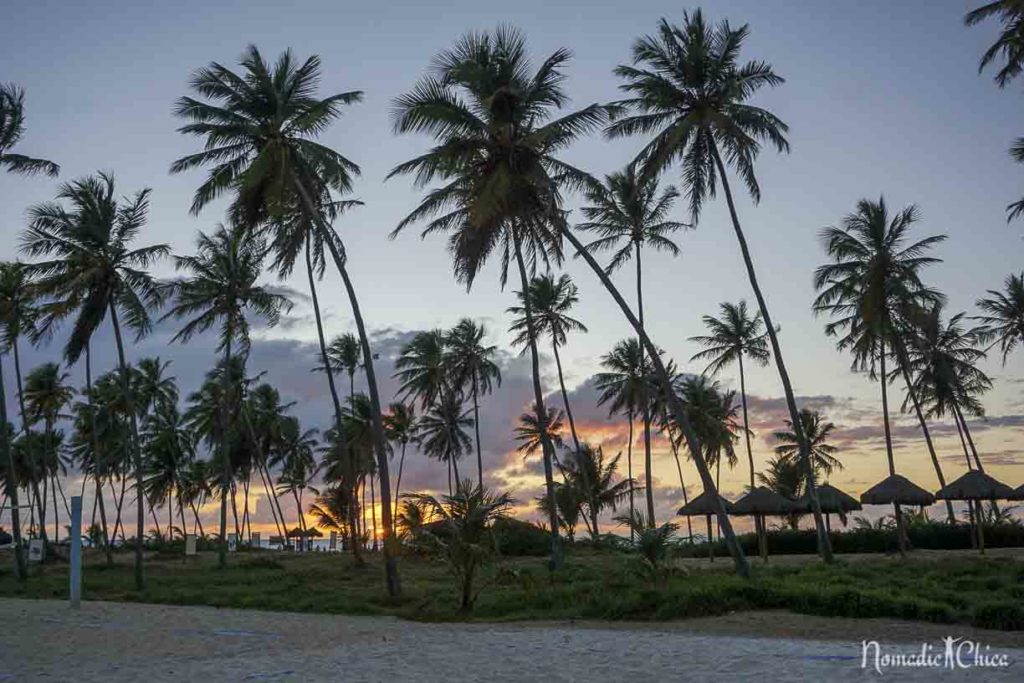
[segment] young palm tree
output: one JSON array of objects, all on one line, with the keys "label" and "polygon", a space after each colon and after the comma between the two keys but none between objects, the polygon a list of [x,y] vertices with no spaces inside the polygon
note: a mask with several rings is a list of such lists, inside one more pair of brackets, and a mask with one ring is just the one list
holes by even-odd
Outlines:
[{"label": "young palm tree", "polygon": [[456,386],[464,388],[468,386],[473,404],[473,413],[478,471],[478,487],[483,487],[479,415],[479,395],[491,393],[494,385],[501,386],[500,370],[494,359],[497,347],[484,345],[483,340],[487,334],[483,324],[478,324],[468,318],[464,318],[446,334],[446,345],[448,357],[446,364],[453,372],[453,382]]},{"label": "young palm tree", "polygon": [[321,492],[310,506],[308,511],[314,518],[317,527],[336,532],[344,538],[349,535],[349,527],[351,523],[353,511],[350,500],[343,487],[339,486],[332,486]]},{"label": "young palm tree", "polygon": [[[940,486],[945,486],[945,480],[911,381],[907,372],[906,336],[907,320],[917,309],[934,305],[945,298],[922,282],[921,270],[940,260],[927,255],[929,249],[945,240],[945,235],[937,235],[911,242],[909,232],[918,218],[917,208],[913,204],[895,215],[890,214],[883,197],[876,202],[865,199],[859,201],[855,211],[844,218],[840,226],[827,227],[822,231],[821,240],[832,261],[815,270],[814,283],[819,293],[814,303],[815,313],[829,312],[834,318],[825,328],[828,336],[838,336],[837,348],[851,351],[853,358],[852,371],[869,372],[869,377],[880,381],[885,442],[890,476],[895,472],[888,404],[887,387],[891,380],[887,370],[887,358],[892,352],[904,374],[909,397],[915,406]],[[906,545],[898,503],[895,515],[899,526],[901,549]]]},{"label": "young palm tree", "polygon": [[[657,251],[666,251],[675,256],[679,254],[679,249],[669,236],[686,225],[666,218],[679,194],[671,185],[659,193],[656,175],[638,175],[637,163],[633,162],[622,171],[606,176],[604,183],[591,185],[586,192],[587,205],[581,209],[587,221],[578,225],[578,229],[597,233],[600,237],[586,246],[593,253],[616,250],[605,271],[609,275],[631,259],[635,261],[636,274],[637,316],[642,329],[644,325],[644,315],[641,254],[645,245]],[[645,396],[641,403],[644,433],[645,469],[651,472],[650,405]],[[647,486],[647,521],[654,527],[653,491],[648,473]],[[646,393],[646,383],[642,388]]]},{"label": "young palm tree", "polygon": [[[625,414],[628,425],[627,458],[627,478],[633,481],[632,452],[634,437],[634,424],[637,414],[644,414],[650,410],[643,405],[655,392],[648,392],[652,380],[649,362],[643,352],[641,344],[635,339],[627,339],[616,344],[612,351],[601,357],[601,367],[605,370],[595,376],[595,386],[599,393],[598,405],[608,405],[610,415]],[[652,495],[652,475],[649,462],[646,471],[646,486],[648,498]],[[632,519],[635,513],[633,488],[629,493],[629,514]],[[653,510],[653,500],[648,500],[649,513]]]},{"label": "young palm tree", "polygon": [[[792,456],[799,452],[799,444],[789,441],[788,446],[795,446],[794,450],[787,452],[787,455],[778,454],[768,460],[763,471],[758,473],[757,478],[761,485],[786,498],[795,500],[801,496],[805,489],[806,479],[798,459]],[[799,514],[788,514],[782,517],[791,530],[797,530],[799,526]],[[795,439],[796,434],[790,434]]]},{"label": "young palm tree", "polygon": [[630,479],[618,478],[617,470],[621,453],[606,461],[601,447],[582,443],[580,448],[566,455],[560,464],[560,468],[568,484],[577,489],[581,505],[585,509],[587,525],[594,541],[600,536],[599,515],[606,510],[615,511],[620,503],[627,498],[636,483]]},{"label": "young palm tree", "polygon": [[[166,290],[174,299],[170,309],[163,318],[185,319],[185,324],[171,340],[184,343],[216,326],[219,334],[218,350],[223,354],[223,368],[231,368],[233,348],[238,345],[243,364],[249,348],[249,321],[245,314],[254,314],[272,326],[276,324],[282,310],[289,310],[292,304],[283,296],[258,285],[265,253],[265,242],[246,228],[238,227],[227,229],[222,226],[211,235],[199,233],[196,256],[175,256],[176,270],[188,272],[189,277],[166,284]],[[233,420],[231,394],[241,389],[231,386],[231,373],[221,372],[221,454],[222,464],[219,566],[226,566],[227,540],[227,499],[232,478],[229,437]]]},{"label": "young palm tree", "polygon": [[[374,447],[382,490],[385,535],[391,531],[390,482],[381,407],[371,348],[355,289],[348,272],[346,247],[328,222],[336,208],[330,193],[346,194],[351,191],[352,178],[359,173],[359,166],[315,139],[341,114],[344,106],[361,101],[363,93],[356,91],[335,94],[322,99],[315,96],[320,74],[320,57],[312,56],[299,65],[288,50],[271,66],[254,46],[249,46],[241,61],[242,75],[214,62],[195,73],[191,87],[207,101],[184,96],[178,102],[176,113],[190,122],[178,130],[207,139],[206,150],[177,160],[172,166],[172,172],[181,172],[200,166],[212,166],[207,180],[196,191],[192,208],[194,213],[225,191],[233,194],[232,212],[250,226],[269,220],[286,221],[299,212],[310,233],[328,251],[343,281],[357,329],[373,414]],[[384,551],[387,589],[390,595],[401,593],[396,559],[385,538]]]},{"label": "young palm tree", "polygon": [[143,435],[145,458],[144,466],[146,474],[143,491],[152,504],[167,504],[167,541],[173,540],[173,503],[177,500],[181,535],[187,533],[182,500],[182,487],[183,472],[188,469],[194,457],[193,435],[175,403],[159,403],[148,420]]},{"label": "young palm tree", "polygon": [[400,458],[393,498],[396,503],[395,518],[398,514],[397,504],[401,497],[400,488],[407,446],[411,442],[416,442],[419,424],[414,405],[410,403],[394,402],[389,407],[389,411],[385,418],[385,425],[388,431],[388,437],[391,442],[399,444],[400,448]]},{"label": "young palm tree", "polygon": [[[567,274],[563,274],[556,280],[552,274],[546,274],[532,279],[526,293],[530,298],[535,333],[550,336],[564,408],[576,452],[580,450],[580,442],[567,393],[559,351],[559,347],[565,346],[568,332],[588,332],[583,323],[569,315],[572,308],[578,301],[577,287]],[[506,311],[515,316],[509,330],[516,334],[513,345],[523,347],[523,353],[528,348],[527,325],[522,291],[516,292],[521,305],[510,308]]]},{"label": "young palm tree", "polygon": [[417,432],[420,446],[425,455],[447,463],[449,475],[449,490],[453,491],[452,474],[456,484],[461,481],[457,461],[472,450],[473,441],[465,430],[474,423],[469,410],[464,410],[461,396],[449,391],[436,401],[420,420]]},{"label": "young palm tree", "polygon": [[[43,425],[43,436],[42,471],[50,473],[49,484],[51,490],[54,518],[54,542],[58,541],[59,529],[59,511],[57,506],[56,497],[59,481],[55,475],[60,462],[59,447],[59,438],[55,431],[57,422],[66,417],[62,412],[74,397],[74,390],[67,382],[69,375],[61,371],[60,366],[54,363],[45,363],[30,371],[25,379],[24,401],[28,413],[27,421],[30,426],[41,421]],[[40,526],[45,527],[45,502],[40,509]],[[46,489],[44,485],[44,498]]]},{"label": "young palm tree", "polygon": [[980,299],[975,303],[986,315],[975,317],[984,327],[979,332],[986,341],[991,341],[990,347],[999,344],[1004,366],[1009,354],[1024,342],[1024,272],[1018,275],[1011,274],[1006,278],[1003,291],[987,290],[990,297]]},{"label": "young palm tree", "polygon": [[[158,286],[145,270],[170,252],[164,243],[132,249],[132,244],[147,220],[149,189],[143,190],[130,197],[116,198],[113,174],[100,173],[61,185],[56,201],[33,206],[29,211],[31,225],[22,238],[22,250],[31,256],[50,258],[30,265],[39,295],[55,302],[54,317],[74,316],[75,320],[64,350],[65,362],[74,364],[86,349],[94,332],[109,314],[114,333],[122,395],[128,406],[127,415],[130,428],[130,452],[137,490],[141,490],[143,477],[137,414],[134,408],[121,326],[122,322],[140,338],[150,331],[152,323],[148,310],[161,304]],[[135,580],[137,589],[143,589],[144,496],[137,496],[135,559]]]},{"label": "young palm tree", "polygon": [[11,152],[20,140],[25,131],[24,98],[24,90],[12,83],[0,83],[0,168],[8,172],[26,175],[41,173],[54,177],[58,175],[60,167],[51,161],[33,158]]},{"label": "young palm tree", "polygon": [[[765,61],[739,63],[741,48],[750,31],[746,25],[734,29],[726,20],[715,26],[707,23],[701,10],[684,14],[682,26],[674,26],[662,19],[656,35],[640,38],[633,45],[633,65],[618,66],[615,73],[626,82],[621,87],[630,97],[612,105],[613,122],[605,132],[610,138],[653,133],[655,138],[640,151],[643,176],[657,176],[677,162],[681,164],[685,191],[690,201],[691,222],[696,225],[706,199],[713,197],[720,182],[749,279],[765,326],[792,420],[797,423],[797,406],[774,326],[757,278],[752,257],[739,221],[724,161],[728,160],[756,203],[761,196],[753,165],[765,141],[781,152],[788,151],[787,125],[772,113],[749,102],[761,88],[779,86],[783,81]],[[814,512],[820,550],[825,560],[831,562],[831,550],[813,485],[809,492]]]},{"label": "young palm tree", "polygon": [[709,335],[691,337],[690,341],[700,344],[705,349],[690,359],[710,362],[703,372],[714,376],[734,362],[738,365],[745,442],[748,458],[750,487],[754,487],[755,475],[749,426],[743,360],[747,356],[756,364],[763,367],[768,364],[770,357],[763,321],[759,313],[750,314],[745,299],[736,304],[725,302],[720,304],[720,317],[704,316],[703,321]]},{"label": "young palm tree", "polygon": [[[809,442],[813,470],[817,481],[823,474],[826,479],[835,471],[843,469],[843,464],[834,456],[838,449],[827,441],[836,427],[831,421],[827,421],[821,413],[804,407],[800,412],[803,431]],[[778,457],[795,461],[800,451],[799,444],[790,422],[786,420],[787,430],[774,432],[773,437],[778,444],[774,450]]]}]

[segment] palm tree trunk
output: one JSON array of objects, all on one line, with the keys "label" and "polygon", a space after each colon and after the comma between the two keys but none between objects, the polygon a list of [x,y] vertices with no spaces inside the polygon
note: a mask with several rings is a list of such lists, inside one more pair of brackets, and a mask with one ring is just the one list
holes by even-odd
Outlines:
[{"label": "palm tree trunk", "polygon": [[523,298],[524,313],[527,325],[527,335],[531,356],[533,389],[536,413],[542,446],[542,455],[545,478],[545,487],[548,503],[548,518],[551,536],[551,554],[550,561],[552,570],[561,568],[562,556],[553,474],[554,448],[549,437],[547,415],[543,400],[543,394],[540,382],[539,359],[536,342],[536,332],[530,299],[526,294],[529,282],[520,243],[517,237],[513,236],[516,261],[524,294]]},{"label": "palm tree trunk", "polygon": [[[682,472],[678,446],[670,429],[668,434],[674,458],[677,465],[677,470],[679,478],[682,494],[684,501],[684,506],[688,504],[688,496]],[[689,541],[692,546],[693,543],[693,535],[691,517],[687,515],[687,528]]]},{"label": "palm tree trunk", "polygon": [[[645,478],[648,528],[656,527],[655,516],[652,465],[650,403],[648,397],[648,381],[644,359],[644,348],[641,342],[640,348],[641,352],[640,361],[642,374],[641,399],[643,406],[644,447],[645,453]],[[642,288],[641,249],[639,241],[635,241],[637,304],[638,319],[642,331],[644,328],[644,310]]]},{"label": "palm tree trunk", "polygon": [[107,566],[113,566],[112,539],[108,533],[107,521],[100,472],[106,468],[106,463],[99,463],[99,446],[93,402],[91,363],[91,344],[87,342],[85,350],[85,366],[87,405],[90,419],[89,427],[93,452],[93,462],[97,501],[99,508]]},{"label": "palm tree trunk", "polygon": [[[305,255],[310,292],[315,316],[321,359],[328,381],[328,385],[334,409],[335,426],[339,448],[343,454],[348,451],[342,421],[342,408],[333,373],[330,368],[321,314],[315,282],[311,253],[311,236],[306,236]],[[353,507],[349,526],[352,527],[352,552],[354,564],[359,567],[364,565],[360,544],[355,541],[358,535],[354,528],[359,515],[357,498],[353,492],[350,502]],[[354,465],[349,463],[350,473],[355,471]]]},{"label": "palm tree trunk", "polygon": [[576,454],[578,455],[580,451],[580,444],[575,424],[574,417],[570,405],[565,384],[560,355],[558,351],[558,343],[553,338],[552,345],[553,355],[555,359],[560,389],[566,414],[568,420]]},{"label": "palm tree trunk", "polygon": [[19,484],[11,451],[10,436],[6,425],[8,424],[2,365],[2,354],[0,354],[0,426],[5,427],[0,430],[0,450],[2,450],[7,471],[7,478],[6,483],[10,499],[12,523],[12,535],[14,543],[15,571],[19,581],[25,581],[27,577],[26,560],[22,544],[19,495]]},{"label": "palm tree trunk", "polygon": [[749,566],[744,553],[736,538],[724,507],[720,500],[701,451],[699,441],[686,414],[684,406],[674,391],[670,376],[658,353],[658,349],[652,342],[607,274],[572,231],[567,229],[561,232],[599,279],[619,307],[623,315],[638,334],[641,341],[651,358],[655,376],[665,397],[672,415],[680,426],[699,473],[705,492],[712,496],[715,513],[722,522],[726,543],[734,562],[737,573],[744,577],[749,577]]},{"label": "palm tree trunk", "polygon": [[472,374],[472,393],[474,416],[474,424],[477,462],[478,468],[478,486],[483,489],[482,476],[482,459],[479,420],[478,391],[478,382],[475,367]]},{"label": "palm tree trunk", "polygon": [[377,522],[376,509],[374,476],[371,472],[370,479],[371,507],[372,539],[372,548],[374,551],[378,550],[377,537]]},{"label": "palm tree trunk", "polygon": [[[632,451],[634,439],[634,417],[631,409],[627,411],[628,429],[627,454],[627,476],[630,482],[629,491],[629,514],[630,520],[634,519],[635,513],[634,490],[634,483],[632,463]],[[630,538],[631,544],[635,542],[635,532],[632,523],[630,526]]]},{"label": "palm tree trunk", "polygon": [[140,591],[144,589],[143,559],[144,515],[143,477],[137,420],[134,405],[134,401],[129,388],[127,363],[125,357],[123,341],[115,304],[111,301],[110,305],[111,321],[113,326],[118,356],[121,386],[129,415],[131,442],[131,447],[135,472],[137,495],[135,559],[135,581],[136,589]]},{"label": "palm tree trunk", "polygon": [[[893,344],[897,352],[901,373],[903,377],[908,395],[911,400],[913,406],[924,436],[929,454],[941,488],[947,485],[931,438],[929,429],[908,371],[909,364],[904,343],[901,337],[897,333],[893,339]],[[951,500],[946,500],[947,515],[950,525],[956,524],[956,520]]]},{"label": "palm tree trunk", "polygon": [[[38,483],[39,476],[36,459],[30,454],[32,477],[30,481],[35,505],[39,515],[39,530],[44,546],[48,544],[48,538],[45,527],[45,499],[40,495]],[[26,407],[25,408],[18,339],[14,338],[12,346],[15,368],[20,415],[22,424],[22,433],[27,436],[29,432]]]},{"label": "palm tree trunk", "polygon": [[403,441],[401,450],[400,459],[394,495],[394,512],[393,519],[398,517],[400,495],[400,487],[406,451],[406,443]]},{"label": "palm tree trunk", "polygon": [[[745,390],[745,376],[743,362],[743,354],[742,351],[737,356],[740,384],[744,434],[749,466],[749,485],[752,491],[755,487],[755,471],[752,453],[751,438],[749,427],[747,398]],[[755,532],[760,540],[764,528],[764,517],[761,515],[754,515]]]},{"label": "palm tree trunk", "polygon": [[811,502],[820,552],[825,562],[829,564],[833,560],[831,542],[824,528],[824,524],[810,457],[809,445],[799,418],[799,413],[791,383],[778,340],[777,331],[772,320],[758,282],[751,255],[739,221],[725,170],[716,145],[712,143],[711,148],[719,173],[735,233],[738,240],[749,280],[763,318],[772,348],[774,360],[783,386],[793,431],[798,440],[800,456],[804,466],[807,483],[807,492]]},{"label": "palm tree trunk", "polygon": [[[884,435],[890,476],[895,475],[894,456],[891,435],[888,406],[887,389],[888,379],[886,367],[886,353],[884,341],[882,341],[879,355],[881,392],[882,400]],[[899,550],[902,557],[906,555],[906,538],[900,503],[893,503],[896,522]]]},{"label": "palm tree trunk", "polygon": [[218,553],[218,566],[222,569],[226,567],[227,561],[227,504],[231,480],[230,444],[229,440],[230,406],[228,399],[230,388],[231,347],[233,340],[232,331],[229,329],[225,340],[221,386],[221,457],[222,461],[220,523]]},{"label": "palm tree trunk", "polygon": [[336,267],[342,278],[356,325],[362,352],[371,405],[373,438],[382,488],[383,520],[385,528],[384,551],[386,585],[389,596],[397,596],[402,592],[395,550],[390,542],[391,516],[390,486],[386,442],[382,418],[381,407],[372,354],[358,301],[346,267],[346,256],[335,233],[330,228],[314,205],[312,199],[303,182],[296,178],[295,183],[305,215],[319,230],[332,255]]},{"label": "palm tree trunk", "polygon": [[[984,469],[981,463],[967,423],[959,406],[954,403],[953,409],[961,424],[975,462],[976,467],[980,472],[985,473]],[[997,514],[999,509],[997,502],[993,500],[989,501],[990,509]],[[979,500],[977,505],[980,512],[982,504]]]}]

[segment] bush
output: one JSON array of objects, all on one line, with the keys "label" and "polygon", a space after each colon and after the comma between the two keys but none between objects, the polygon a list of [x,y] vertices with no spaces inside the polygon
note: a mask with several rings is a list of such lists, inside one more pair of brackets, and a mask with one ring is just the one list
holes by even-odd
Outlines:
[{"label": "bush", "polygon": [[1000,602],[996,603],[989,603],[978,606],[973,612],[972,623],[975,627],[1002,630],[1024,630],[1024,608],[1019,604]]},{"label": "bush", "polygon": [[546,556],[550,551],[550,534],[544,529],[531,523],[511,518],[502,518],[494,521],[493,530],[497,543],[498,551],[504,556]]}]

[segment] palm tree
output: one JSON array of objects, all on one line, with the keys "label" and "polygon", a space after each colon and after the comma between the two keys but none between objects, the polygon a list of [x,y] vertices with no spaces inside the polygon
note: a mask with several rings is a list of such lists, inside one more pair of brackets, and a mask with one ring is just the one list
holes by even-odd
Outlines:
[{"label": "palm tree", "polygon": [[[600,363],[604,371],[595,375],[595,386],[599,393],[598,405],[608,405],[610,415],[626,414],[628,426],[627,457],[627,478],[633,481],[632,454],[634,435],[634,422],[637,414],[646,414],[650,408],[643,405],[654,393],[648,393],[652,379],[649,362],[638,340],[632,338],[618,342],[611,352],[602,356]],[[646,477],[647,496],[651,497],[652,481],[651,469],[648,462]],[[629,493],[629,514],[631,518],[635,513],[633,488]],[[648,508],[654,504],[649,499]]]},{"label": "palm tree", "polygon": [[[200,232],[197,242],[197,253],[193,256],[175,256],[176,270],[188,272],[189,277],[169,283],[164,287],[174,299],[169,311],[161,319],[173,318],[187,321],[171,340],[187,343],[197,334],[201,334],[217,326],[219,335],[218,351],[223,353],[223,369],[231,368],[233,347],[238,343],[243,364],[249,348],[249,321],[245,314],[250,313],[263,319],[271,326],[276,324],[282,310],[290,310],[291,304],[287,298],[258,284],[265,253],[265,242],[251,231],[241,227],[226,228],[222,226],[211,235]],[[223,370],[221,393],[221,452],[222,464],[219,566],[226,566],[227,540],[227,499],[232,477],[229,440],[230,426],[233,421],[231,393],[235,390],[230,384],[231,373]]]},{"label": "palm tree", "polygon": [[600,534],[598,519],[601,513],[607,510],[615,511],[617,507],[629,494],[636,484],[633,480],[625,478],[618,478],[617,471],[621,453],[606,461],[601,447],[582,443],[580,448],[565,456],[560,464],[560,468],[568,484],[577,490],[582,507],[586,508],[585,520],[593,539],[596,540]]},{"label": "palm tree", "polygon": [[[282,437],[283,445],[280,462],[283,470],[278,478],[278,491],[282,493],[291,493],[295,502],[299,529],[305,532],[306,528],[302,505],[302,494],[319,471],[315,458],[316,430],[303,431],[297,417],[287,417],[282,424]],[[357,562],[361,562],[361,557],[355,549]]]},{"label": "palm tree", "polygon": [[1005,279],[1003,291],[987,290],[990,297],[980,299],[975,303],[986,315],[974,318],[985,326],[979,332],[987,342],[991,340],[990,348],[998,344],[1002,353],[1003,364],[1005,365],[1008,355],[1020,344],[1024,343],[1024,272],[1018,275],[1011,274]]},{"label": "palm tree", "polygon": [[[819,411],[804,408],[799,412],[804,434],[808,438],[812,462],[812,467],[816,482],[822,474],[827,479],[834,471],[843,469],[842,463],[835,457],[836,447],[828,443],[828,439],[836,428],[835,424],[826,420]],[[787,430],[774,432],[773,437],[778,444],[774,450],[780,458],[795,460],[799,454],[799,444],[790,422],[786,420]]]},{"label": "palm tree", "polygon": [[[525,295],[530,297],[531,310],[534,316],[534,329],[538,334],[550,336],[564,408],[576,452],[580,449],[580,443],[567,393],[559,350],[559,346],[565,346],[568,332],[588,332],[583,323],[569,315],[572,308],[578,301],[577,287],[567,274],[563,274],[556,280],[552,274],[546,274],[532,279]],[[524,305],[511,307],[506,311],[515,316],[509,330],[516,334],[513,345],[523,347],[523,353],[528,347],[527,332],[528,328]],[[523,305],[524,293],[520,291],[516,295]]]},{"label": "palm tree", "polygon": [[[825,328],[828,336],[838,336],[837,348],[853,353],[853,372],[868,372],[870,378],[880,380],[885,441],[890,475],[895,475],[895,468],[888,408],[887,387],[891,380],[887,370],[887,357],[893,352],[903,373],[909,397],[918,409],[917,413],[940,485],[945,486],[945,480],[907,369],[905,336],[908,318],[919,308],[934,305],[945,298],[922,282],[921,270],[940,260],[926,255],[930,248],[945,240],[945,235],[936,235],[909,243],[909,232],[918,218],[917,207],[912,205],[891,217],[883,197],[876,202],[865,199],[859,201],[854,212],[845,217],[840,226],[826,227],[821,234],[821,240],[832,261],[815,269],[814,284],[819,293],[814,303],[815,313],[829,312],[834,318]],[[894,504],[902,549],[906,546],[899,505]]]},{"label": "palm tree", "polygon": [[[393,498],[397,504],[401,497],[400,487],[407,445],[416,440],[419,426],[414,404],[394,401],[389,407],[389,411],[385,418],[385,426],[387,427],[389,440],[400,445],[400,459]],[[395,515],[396,519],[400,511],[396,507]]]},{"label": "palm tree", "polygon": [[[612,105],[613,122],[605,132],[610,138],[654,133],[654,139],[644,147],[640,154],[643,176],[656,176],[678,161],[681,165],[685,191],[690,201],[691,222],[696,225],[706,199],[714,196],[719,182],[725,195],[731,220],[758,308],[767,330],[775,364],[779,373],[791,419],[796,423],[798,410],[774,326],[758,281],[752,257],[738,218],[723,156],[728,160],[756,203],[761,196],[753,165],[765,141],[782,153],[789,150],[786,124],[772,113],[749,102],[761,88],[779,86],[784,80],[764,61],[739,63],[740,50],[750,31],[747,25],[735,29],[726,21],[710,26],[699,9],[692,13],[684,12],[682,27],[675,27],[662,18],[656,35],[640,38],[633,45],[633,65],[620,65],[615,73],[626,82],[620,88],[630,96]],[[820,551],[826,561],[831,561],[831,549],[813,485],[809,492],[814,513]]]},{"label": "palm tree", "polygon": [[327,348],[327,354],[329,365],[328,372],[344,373],[348,376],[350,383],[350,398],[355,395],[354,386],[354,376],[361,366],[361,353],[358,339],[351,332],[333,337]]},{"label": "palm tree", "polygon": [[564,411],[552,406],[546,406],[546,413],[540,420],[535,413],[525,412],[520,415],[519,422],[514,431],[514,438],[519,444],[516,450],[526,457],[531,456],[543,450],[545,441],[560,449],[563,445],[562,434]]},{"label": "palm tree", "polygon": [[[659,193],[656,175],[638,176],[637,165],[634,161],[622,171],[607,175],[603,184],[592,184],[586,191],[587,206],[581,208],[587,222],[576,225],[578,229],[596,232],[600,237],[586,246],[592,253],[615,250],[614,256],[606,268],[609,275],[631,259],[635,260],[636,276],[637,316],[642,329],[644,324],[641,252],[645,246],[677,256],[680,250],[668,235],[687,226],[682,223],[666,219],[679,192],[671,185]],[[645,466],[648,473],[647,486],[647,512],[646,521],[655,526],[652,488],[650,484],[651,458],[650,426],[651,422],[650,404],[646,399],[641,402],[644,432]]]},{"label": "palm tree", "polygon": [[738,462],[734,446],[743,428],[739,423],[738,413],[740,407],[735,403],[735,391],[723,391],[718,382],[703,376],[686,375],[678,379],[678,392],[685,405],[690,422],[701,438],[700,443],[704,450],[702,454],[709,467],[716,467],[715,484],[717,489],[720,478],[721,464],[723,460],[731,470]]},{"label": "palm tree", "polygon": [[[787,451],[787,455],[777,454],[768,460],[763,471],[758,473],[757,478],[761,485],[786,498],[794,500],[800,497],[805,489],[806,479],[803,473],[803,468],[796,457],[792,456],[799,452],[799,444],[787,439],[787,446],[795,446],[795,450]],[[781,517],[793,531],[799,528],[799,514],[788,514]],[[795,439],[796,434],[789,434]]]},{"label": "palm tree", "polygon": [[418,332],[401,350],[395,362],[396,371],[394,377],[400,381],[398,396],[419,401],[422,408],[426,409],[444,395],[454,390],[451,386],[452,370],[448,363],[452,359],[447,348],[448,339],[444,331],[440,329]]},{"label": "palm tree", "polygon": [[763,367],[768,364],[770,357],[763,321],[759,313],[750,314],[745,299],[736,304],[724,302],[719,305],[720,317],[704,316],[703,321],[709,335],[691,337],[690,341],[700,344],[705,349],[694,355],[691,360],[709,361],[704,374],[716,375],[734,362],[738,365],[746,451],[748,456],[750,487],[754,487],[755,475],[749,426],[743,362],[744,357],[748,357],[756,364]]},{"label": "palm tree", "polygon": [[172,361],[163,361],[158,357],[139,358],[134,367],[134,382],[138,398],[137,407],[141,415],[149,415],[168,406],[177,406],[179,397],[179,391],[174,377],[167,374]]},{"label": "palm tree", "polygon": [[12,83],[0,83],[0,168],[12,173],[27,175],[42,173],[55,178],[58,174],[61,167],[50,161],[33,158],[10,152],[20,140],[25,131],[24,100],[24,90]]},{"label": "palm tree", "polygon": [[[56,432],[56,423],[67,416],[61,413],[74,397],[74,390],[67,382],[69,375],[61,371],[60,366],[54,363],[45,363],[30,371],[25,379],[24,401],[28,414],[27,421],[30,426],[40,421],[43,421],[43,434],[42,473],[50,472],[49,483],[52,496],[54,519],[54,541],[58,541],[59,529],[59,513],[56,497],[59,481],[56,475],[60,461],[59,450],[59,438]],[[45,527],[45,502],[40,508],[40,526]],[[43,495],[45,499],[46,486],[44,485]]]},{"label": "palm tree", "polygon": [[[93,334],[109,313],[116,344],[121,391],[129,407],[130,449],[137,489],[141,491],[143,478],[138,426],[129,383],[129,375],[121,327],[122,322],[140,338],[150,331],[152,324],[148,309],[160,305],[159,289],[146,269],[170,252],[165,243],[132,249],[132,243],[147,220],[149,189],[141,190],[130,197],[116,198],[113,174],[99,173],[61,185],[56,201],[33,206],[29,211],[31,225],[22,238],[22,251],[34,257],[50,257],[47,261],[32,264],[29,271],[36,276],[36,288],[40,295],[55,302],[51,315],[58,318],[75,314],[75,321],[64,350],[65,362],[74,364],[86,349]],[[138,590],[143,588],[144,501],[138,495],[135,553],[135,581]]]},{"label": "palm tree", "polygon": [[344,537],[348,536],[349,528],[352,518],[352,512],[351,501],[343,487],[339,486],[332,486],[321,492],[310,506],[308,512],[312,514],[318,527],[335,532]]},{"label": "palm tree", "polygon": [[453,392],[449,392],[442,395],[420,419],[417,432],[421,450],[428,456],[447,463],[449,474],[449,490],[453,491],[452,478],[453,473],[455,484],[461,481],[457,464],[459,459],[472,450],[473,441],[465,430],[474,424],[469,410],[464,410],[462,398]]},{"label": "palm tree", "polygon": [[482,461],[479,425],[479,394],[490,394],[494,385],[500,386],[501,382],[500,370],[494,359],[497,347],[484,345],[483,340],[486,335],[486,330],[483,324],[478,324],[465,317],[445,335],[448,358],[445,364],[450,367],[454,375],[453,383],[460,388],[469,387],[472,401],[478,471],[478,486],[483,488],[482,475]]},{"label": "palm tree", "polygon": [[193,533],[198,529],[199,536],[206,538],[198,510],[213,493],[212,487],[210,483],[211,477],[209,470],[209,465],[207,461],[195,459],[188,463],[187,467],[179,475],[179,505],[188,504],[193,513],[194,522]]},{"label": "palm tree", "polygon": [[143,436],[146,458],[144,463],[146,474],[143,491],[152,504],[166,504],[168,510],[167,541],[173,540],[173,503],[177,500],[182,537],[186,532],[183,499],[183,473],[189,468],[194,456],[193,435],[175,403],[160,402],[147,421]]},{"label": "palm tree", "polygon": [[1024,67],[1024,5],[1018,0],[995,0],[976,8],[965,15],[964,21],[967,26],[973,26],[994,17],[1001,23],[1002,29],[997,39],[984,53],[979,64],[979,73],[999,58],[1005,61],[995,76],[996,83],[1002,88],[1019,75]]},{"label": "palm tree", "polygon": [[[208,102],[185,96],[178,101],[176,114],[190,121],[179,131],[206,138],[206,150],[177,160],[172,166],[172,172],[181,172],[200,166],[212,166],[207,180],[197,189],[192,206],[193,214],[222,193],[233,192],[232,214],[245,218],[245,224],[257,225],[268,219],[281,221],[301,212],[304,224],[320,244],[326,247],[343,281],[357,329],[373,414],[374,447],[382,490],[385,535],[391,531],[390,483],[380,398],[365,324],[348,270],[346,246],[328,223],[336,208],[330,193],[348,194],[359,166],[315,139],[342,113],[342,107],[362,100],[360,91],[344,92],[319,100],[315,94],[320,75],[320,59],[314,55],[299,65],[288,50],[271,67],[254,46],[249,46],[241,61],[242,76],[215,62],[195,73],[191,87]],[[387,590],[390,596],[401,593],[397,565],[390,543],[384,543]]]},{"label": "palm tree", "polygon": [[[394,168],[388,176],[414,174],[419,188],[438,180],[445,184],[429,191],[417,208],[398,224],[393,236],[415,222],[428,221],[424,234],[450,232],[449,245],[457,280],[471,286],[488,257],[497,250],[501,263],[501,284],[506,282],[510,263],[516,263],[522,292],[529,288],[528,266],[561,260],[560,228],[565,225],[565,215],[561,208],[560,187],[579,187],[590,178],[555,156],[582,134],[604,121],[604,109],[596,104],[562,116],[556,116],[567,99],[562,88],[563,69],[571,54],[565,49],[557,50],[534,71],[522,35],[514,29],[500,28],[494,31],[463,36],[452,49],[441,52],[433,61],[432,73],[422,78],[411,91],[395,100],[394,127],[398,133],[420,132],[432,135],[437,144],[425,153]],[[548,513],[554,567],[561,564],[557,511],[554,506],[553,445],[543,436],[545,484],[552,505]],[[534,330],[527,329],[533,370],[534,412],[540,421],[546,416]],[[533,327],[532,309],[527,298],[525,314],[529,329]]]}]

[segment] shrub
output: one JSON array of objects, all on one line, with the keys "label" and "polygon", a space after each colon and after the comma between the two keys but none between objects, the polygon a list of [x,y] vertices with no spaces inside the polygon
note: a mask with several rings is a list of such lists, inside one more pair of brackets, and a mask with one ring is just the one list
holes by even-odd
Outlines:
[{"label": "shrub", "polygon": [[1004,630],[1024,630],[1024,607],[1019,604],[1003,602],[994,602],[981,605],[975,608],[972,617],[972,625],[981,628]]},{"label": "shrub", "polygon": [[502,555],[511,556],[546,556],[550,551],[550,534],[543,528],[531,523],[508,517],[496,520],[493,525],[493,530],[499,551]]}]

